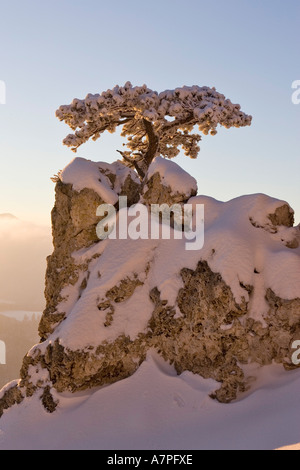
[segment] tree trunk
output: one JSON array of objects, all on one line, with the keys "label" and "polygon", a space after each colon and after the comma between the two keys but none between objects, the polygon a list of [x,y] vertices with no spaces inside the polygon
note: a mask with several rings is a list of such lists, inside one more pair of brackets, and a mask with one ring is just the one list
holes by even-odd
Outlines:
[{"label": "tree trunk", "polygon": [[147,119],[143,119],[143,123],[147,134],[148,142],[148,148],[144,158],[145,162],[146,163],[148,168],[156,155],[158,147],[159,141],[158,137],[154,131],[153,126],[151,122],[146,120]]}]

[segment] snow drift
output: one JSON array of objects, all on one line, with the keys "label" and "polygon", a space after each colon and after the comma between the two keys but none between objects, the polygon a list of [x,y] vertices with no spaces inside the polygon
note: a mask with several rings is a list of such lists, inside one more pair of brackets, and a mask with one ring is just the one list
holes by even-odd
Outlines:
[{"label": "snow drift", "polygon": [[61,403],[54,414],[46,413],[37,393],[31,398],[25,398],[21,404],[13,406],[0,420],[0,449],[32,450],[100,450],[153,450],[272,450],[296,442],[300,436],[299,413],[298,414],[300,380],[298,371],[293,371],[288,374],[279,366],[253,367],[257,378],[251,392],[238,401],[227,405],[211,400],[208,396],[218,384],[187,371],[178,376],[174,368],[166,363],[155,352],[150,351],[146,359],[136,373],[128,378],[106,387],[101,387],[74,393],[67,392],[59,393],[55,392],[55,399]]}]

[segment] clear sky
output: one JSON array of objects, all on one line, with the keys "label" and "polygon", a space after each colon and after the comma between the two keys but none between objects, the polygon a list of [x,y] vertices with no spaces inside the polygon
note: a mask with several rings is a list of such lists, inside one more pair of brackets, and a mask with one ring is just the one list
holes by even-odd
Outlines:
[{"label": "clear sky", "polygon": [[[147,3],[140,0],[58,0],[0,0],[0,79],[6,83],[6,104],[0,104],[0,213],[11,212],[22,219],[50,225],[50,213],[54,199],[54,185],[49,178],[76,156],[62,144],[62,140],[71,130],[55,117],[55,111],[62,104],[69,104],[74,97],[83,98],[89,93],[97,93],[129,80],[134,85],[147,84],[149,88],[159,91],[185,85],[213,86],[254,118],[251,127],[227,130],[221,128],[216,136],[203,136],[201,151],[197,160],[180,157],[175,160],[198,179],[199,192],[224,201],[245,194],[261,192],[288,201],[296,212],[296,221],[300,223],[300,138],[300,106],[292,103],[292,81],[300,80],[299,59],[300,29],[300,0],[153,0]],[[112,162],[118,158],[116,151],[121,145],[118,137],[108,134],[93,142],[83,145],[76,155],[99,161]]]}]

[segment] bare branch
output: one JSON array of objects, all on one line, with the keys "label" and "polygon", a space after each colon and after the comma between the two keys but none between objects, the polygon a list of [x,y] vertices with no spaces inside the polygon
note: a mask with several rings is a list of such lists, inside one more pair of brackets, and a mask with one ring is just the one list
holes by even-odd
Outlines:
[{"label": "bare branch", "polygon": [[137,172],[141,179],[144,179],[145,175],[145,174],[141,168],[138,165],[135,159],[133,157],[132,159],[128,157],[125,153],[119,150],[116,151],[121,154],[124,160],[135,168]]}]

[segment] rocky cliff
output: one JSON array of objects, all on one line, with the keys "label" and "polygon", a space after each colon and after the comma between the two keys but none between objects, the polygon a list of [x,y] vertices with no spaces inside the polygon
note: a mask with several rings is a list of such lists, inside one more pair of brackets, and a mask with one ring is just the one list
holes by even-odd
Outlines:
[{"label": "rocky cliff", "polygon": [[[158,158],[152,163],[145,181],[141,183],[134,172],[118,162],[112,164],[98,163],[76,158],[58,175],[56,183],[56,199],[52,214],[54,251],[47,261],[45,295],[47,303],[39,328],[41,341],[28,352],[22,364],[20,379],[6,386],[0,394],[0,415],[13,404],[38,393],[47,411],[53,412],[59,404],[59,393],[66,391],[74,392],[112,383],[132,375],[145,359],[148,351],[153,348],[167,361],[173,364],[178,374],[189,371],[221,383],[211,397],[225,403],[233,401],[249,388],[252,381],[251,364],[267,365],[276,362],[288,370],[297,367],[291,361],[293,341],[300,339],[300,228],[294,226],[293,211],[288,203],[260,194],[245,196],[226,202],[198,195],[196,181],[173,162]],[[183,208],[188,204],[194,226],[197,206],[204,207],[204,244],[200,250],[187,249],[187,241],[171,223],[170,237],[153,237],[148,216],[152,204],[176,205]],[[134,227],[134,237],[116,236],[101,240],[98,236],[97,227],[102,218],[97,209],[107,203],[115,209],[117,226],[123,218]],[[142,219],[142,207],[138,214],[132,210],[138,202],[147,210]],[[128,207],[120,207],[120,195],[127,198]]]}]

